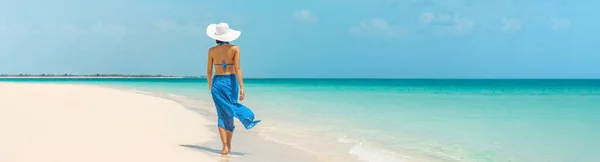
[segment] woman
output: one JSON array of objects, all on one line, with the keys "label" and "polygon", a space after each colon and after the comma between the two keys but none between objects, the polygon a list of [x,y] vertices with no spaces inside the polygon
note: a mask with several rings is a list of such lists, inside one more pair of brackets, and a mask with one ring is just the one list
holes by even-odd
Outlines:
[{"label": "woman", "polygon": [[[228,24],[223,23],[212,24],[207,27],[207,35],[211,38],[216,40],[217,45],[211,48],[208,53],[207,76],[209,88],[216,107],[218,118],[218,130],[223,146],[221,154],[225,155],[229,154],[231,147],[231,142],[234,129],[235,128],[233,118],[235,117],[242,122],[247,131],[254,127],[261,120],[254,120],[254,115],[251,110],[238,102],[238,91],[240,101],[245,98],[243,79],[240,64],[240,51],[239,47],[228,43],[240,37],[241,32],[229,28]],[[213,77],[213,66],[216,67],[215,72]]]}]

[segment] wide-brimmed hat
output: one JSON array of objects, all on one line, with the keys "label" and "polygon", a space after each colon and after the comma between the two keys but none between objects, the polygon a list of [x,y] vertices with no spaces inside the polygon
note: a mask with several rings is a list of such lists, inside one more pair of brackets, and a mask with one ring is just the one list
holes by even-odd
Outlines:
[{"label": "wide-brimmed hat", "polygon": [[214,39],[217,40],[225,42],[230,42],[237,39],[241,35],[241,31],[230,29],[228,24],[226,23],[220,23],[218,24],[211,24],[207,26],[206,32],[209,37]]}]

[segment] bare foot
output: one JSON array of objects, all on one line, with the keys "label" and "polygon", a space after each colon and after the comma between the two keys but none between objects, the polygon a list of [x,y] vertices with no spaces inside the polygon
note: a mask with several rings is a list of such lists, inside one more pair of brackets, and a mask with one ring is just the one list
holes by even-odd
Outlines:
[{"label": "bare foot", "polygon": [[228,155],[230,153],[231,149],[231,145],[229,144],[227,145]]},{"label": "bare foot", "polygon": [[223,147],[221,154],[224,155],[228,155],[229,154],[229,150],[228,147]]}]

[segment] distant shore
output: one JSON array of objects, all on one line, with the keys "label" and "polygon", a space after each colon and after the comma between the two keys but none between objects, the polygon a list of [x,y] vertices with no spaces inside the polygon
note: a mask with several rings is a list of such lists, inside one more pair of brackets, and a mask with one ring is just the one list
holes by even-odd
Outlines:
[{"label": "distant shore", "polygon": [[133,77],[117,76],[113,77],[105,76],[98,77],[92,76],[71,76],[73,77],[65,76],[0,76],[0,78],[203,78],[201,77]]},{"label": "distant shore", "polygon": [[104,75],[100,74],[96,75],[74,75],[66,74],[64,75],[0,75],[0,78],[207,78],[204,76],[179,76],[153,75]]}]

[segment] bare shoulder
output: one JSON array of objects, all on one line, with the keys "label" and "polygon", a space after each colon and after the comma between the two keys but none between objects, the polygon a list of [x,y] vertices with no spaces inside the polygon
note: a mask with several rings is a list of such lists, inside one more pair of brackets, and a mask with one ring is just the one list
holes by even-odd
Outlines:
[{"label": "bare shoulder", "polygon": [[208,55],[212,55],[210,54],[214,53],[216,46],[209,48],[208,53]]},{"label": "bare shoulder", "polygon": [[209,48],[209,52],[215,51],[213,50],[216,49],[217,46],[212,46],[214,47]]},{"label": "bare shoulder", "polygon": [[241,52],[240,51],[240,50],[239,46],[235,45],[232,45],[230,48],[230,52],[237,53]]},{"label": "bare shoulder", "polygon": [[231,50],[239,51],[240,49],[240,47],[236,45],[232,45]]}]

